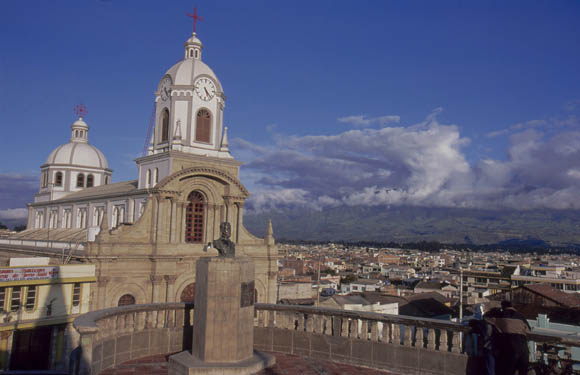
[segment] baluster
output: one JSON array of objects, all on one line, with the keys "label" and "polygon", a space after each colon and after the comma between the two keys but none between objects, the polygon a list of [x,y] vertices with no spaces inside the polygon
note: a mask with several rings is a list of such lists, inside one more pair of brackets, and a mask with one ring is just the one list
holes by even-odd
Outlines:
[{"label": "baluster", "polygon": [[305,331],[305,318],[304,314],[300,313],[295,315],[297,322],[296,326],[296,330],[301,331]]},{"label": "baluster", "polygon": [[256,310],[257,314],[257,327],[264,327],[265,321],[265,311],[261,310]]},{"label": "baluster", "polygon": [[423,327],[420,327],[416,326],[415,346],[416,347],[422,349],[424,348],[424,334]]},{"label": "baluster", "polygon": [[[136,313],[136,326],[138,331],[140,331],[144,329],[145,327],[145,315],[146,313],[141,311]],[[183,326],[183,314],[181,318],[180,326]],[[181,311],[182,313],[184,312],[182,311]]]},{"label": "baluster", "polygon": [[342,318],[340,318],[342,325],[341,323],[341,327],[340,336],[344,337],[348,337],[349,331],[349,319],[344,317]]},{"label": "baluster", "polygon": [[104,329],[106,330],[104,333],[110,332],[112,330],[118,332],[124,332],[125,328],[125,316],[122,314],[115,316],[108,318],[104,321]]},{"label": "baluster", "polygon": [[313,315],[306,315],[305,317],[306,321],[305,328],[306,332],[310,332],[310,333],[314,332],[314,321],[315,315],[311,314]]},{"label": "baluster", "polygon": [[451,345],[451,352],[455,353],[459,353],[461,352],[460,339],[461,335],[460,332],[455,331],[451,331],[452,336]]},{"label": "baluster", "polygon": [[277,327],[276,322],[277,311],[267,311],[267,317],[268,327]]},{"label": "baluster", "polygon": [[445,329],[441,329],[443,330],[440,330],[439,351],[447,352],[448,350],[448,335],[446,330]]},{"label": "baluster", "polygon": [[371,341],[374,342],[378,342],[379,340],[379,332],[378,321],[371,321],[369,322],[371,329]]},{"label": "baluster", "polygon": [[[176,309],[175,321],[175,325],[180,328],[185,326],[185,320],[184,322],[185,314],[185,309],[178,309],[177,311]],[[143,315],[142,311],[137,313],[138,323],[138,329],[141,330],[143,329],[143,324],[142,326],[143,320]]]},{"label": "baluster", "polygon": [[323,323],[322,321],[323,328],[322,334],[323,332],[325,335],[332,336],[333,329],[332,326],[332,317],[330,316],[325,316],[327,315],[323,316]]},{"label": "baluster", "polygon": [[324,332],[324,316],[322,316],[317,314],[313,316],[314,330],[313,332],[320,334],[323,334]]},{"label": "baluster", "polygon": [[127,313],[125,320],[125,324],[127,331],[132,332],[136,331],[135,330],[135,326],[134,317],[135,313],[129,313],[128,315]]},{"label": "baluster", "polygon": [[174,328],[175,326],[175,310],[169,310],[167,313],[167,326],[170,328]]},{"label": "baluster", "polygon": [[295,328],[295,317],[293,312],[288,312],[285,314],[286,318],[286,328],[290,330],[294,330]]},{"label": "baluster", "polygon": [[412,345],[412,326],[408,325],[405,325],[403,326],[404,330],[403,345],[409,347],[413,346]]},{"label": "baluster", "polygon": [[358,334],[358,320],[351,320],[350,319],[349,332],[348,336],[352,338],[357,338]]},{"label": "baluster", "polygon": [[435,350],[436,348],[436,334],[435,329],[430,328],[428,329],[427,344],[427,348],[430,349]]},{"label": "baluster", "polygon": [[165,326],[165,318],[166,310],[159,310],[157,316],[157,323],[156,327],[159,328],[164,328]]},{"label": "baluster", "polygon": [[281,311],[277,313],[278,323],[280,328],[286,329],[290,329],[290,317],[289,317],[287,312]]},{"label": "baluster", "polygon": [[368,340],[368,321],[365,319],[362,320],[360,335],[360,339],[366,341]]},{"label": "baluster", "polygon": [[145,328],[148,329],[153,328],[154,321],[154,311],[147,311],[146,314],[146,323]]},{"label": "baluster", "polygon": [[381,342],[388,343],[392,342],[391,341],[390,336],[390,330],[392,326],[391,323],[385,322],[383,322],[382,331]]},{"label": "baluster", "polygon": [[393,324],[392,329],[392,343],[396,345],[400,345],[401,344],[400,331],[401,327],[400,324]]},{"label": "baluster", "polygon": [[342,319],[338,316],[333,316],[331,317],[332,321],[332,336],[341,336],[341,327]]}]

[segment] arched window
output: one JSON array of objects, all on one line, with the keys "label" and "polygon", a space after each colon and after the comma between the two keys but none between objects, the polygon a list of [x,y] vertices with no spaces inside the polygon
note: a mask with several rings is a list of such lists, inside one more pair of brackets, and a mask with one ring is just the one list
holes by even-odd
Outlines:
[{"label": "arched window", "polygon": [[155,168],[153,174],[153,183],[154,185],[158,183],[158,177],[159,179],[158,172],[158,168]]},{"label": "arched window", "polygon": [[105,176],[104,184],[105,182],[105,184],[109,184],[109,176]]},{"label": "arched window", "polygon": [[94,185],[94,176],[91,174],[90,173],[87,177],[86,183],[86,187],[93,187]]},{"label": "arched window", "polygon": [[167,142],[169,138],[169,113],[167,109],[164,109],[162,114],[161,117],[161,142]]},{"label": "arched window", "polygon": [[198,142],[210,143],[211,125],[211,116],[210,112],[206,109],[201,109],[197,112],[196,125],[195,136],[195,140]]},{"label": "arched window", "polygon": [[195,298],[195,283],[191,283],[185,287],[181,294],[180,299],[181,302],[186,302],[193,303]]},{"label": "arched window", "polygon": [[118,306],[122,306],[133,305],[136,303],[135,297],[133,295],[129,294],[124,294],[126,295],[121,296],[118,302]]},{"label": "arched window", "polygon": [[63,175],[62,172],[56,172],[55,177],[55,183],[54,181],[55,186],[62,186],[63,179]]},{"label": "arched window", "polygon": [[205,206],[205,200],[203,195],[198,191],[194,191],[189,194],[186,215],[186,230],[185,241],[193,243],[202,243],[203,241]]},{"label": "arched window", "polygon": [[151,187],[151,170],[149,169],[147,169],[146,174],[146,178],[145,185],[147,188]]},{"label": "arched window", "polygon": [[77,187],[84,187],[84,174],[80,173],[77,176]]}]

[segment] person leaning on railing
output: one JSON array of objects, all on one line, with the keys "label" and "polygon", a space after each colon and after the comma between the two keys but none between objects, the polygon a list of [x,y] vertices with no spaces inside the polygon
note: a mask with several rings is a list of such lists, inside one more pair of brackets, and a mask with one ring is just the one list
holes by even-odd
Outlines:
[{"label": "person leaning on railing", "polygon": [[514,375],[517,369],[519,375],[527,375],[529,353],[527,344],[528,338],[531,328],[523,315],[513,308],[509,301],[502,301],[501,305],[501,309],[493,309],[484,315],[484,320],[493,326],[496,331],[493,338],[494,353],[496,353],[495,364],[495,373],[498,375]]}]

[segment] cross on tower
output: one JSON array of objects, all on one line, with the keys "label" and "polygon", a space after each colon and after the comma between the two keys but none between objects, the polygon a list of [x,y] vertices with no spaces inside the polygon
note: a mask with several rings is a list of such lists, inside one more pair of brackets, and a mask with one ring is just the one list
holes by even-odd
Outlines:
[{"label": "cross on tower", "polygon": [[198,20],[200,21],[204,20],[197,14],[197,9],[195,6],[194,9],[193,14],[186,13],[187,16],[192,18],[193,20],[193,33],[196,33],[196,24]]},{"label": "cross on tower", "polygon": [[78,104],[74,106],[74,111],[77,116],[82,117],[86,116],[88,113],[88,111],[85,105],[83,104]]}]

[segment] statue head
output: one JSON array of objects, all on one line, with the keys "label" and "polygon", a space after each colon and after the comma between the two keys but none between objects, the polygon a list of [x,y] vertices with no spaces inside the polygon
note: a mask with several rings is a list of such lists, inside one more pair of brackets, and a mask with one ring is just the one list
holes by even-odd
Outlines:
[{"label": "statue head", "polygon": [[221,239],[229,239],[231,235],[231,224],[228,222],[224,222],[220,224],[220,227]]}]

